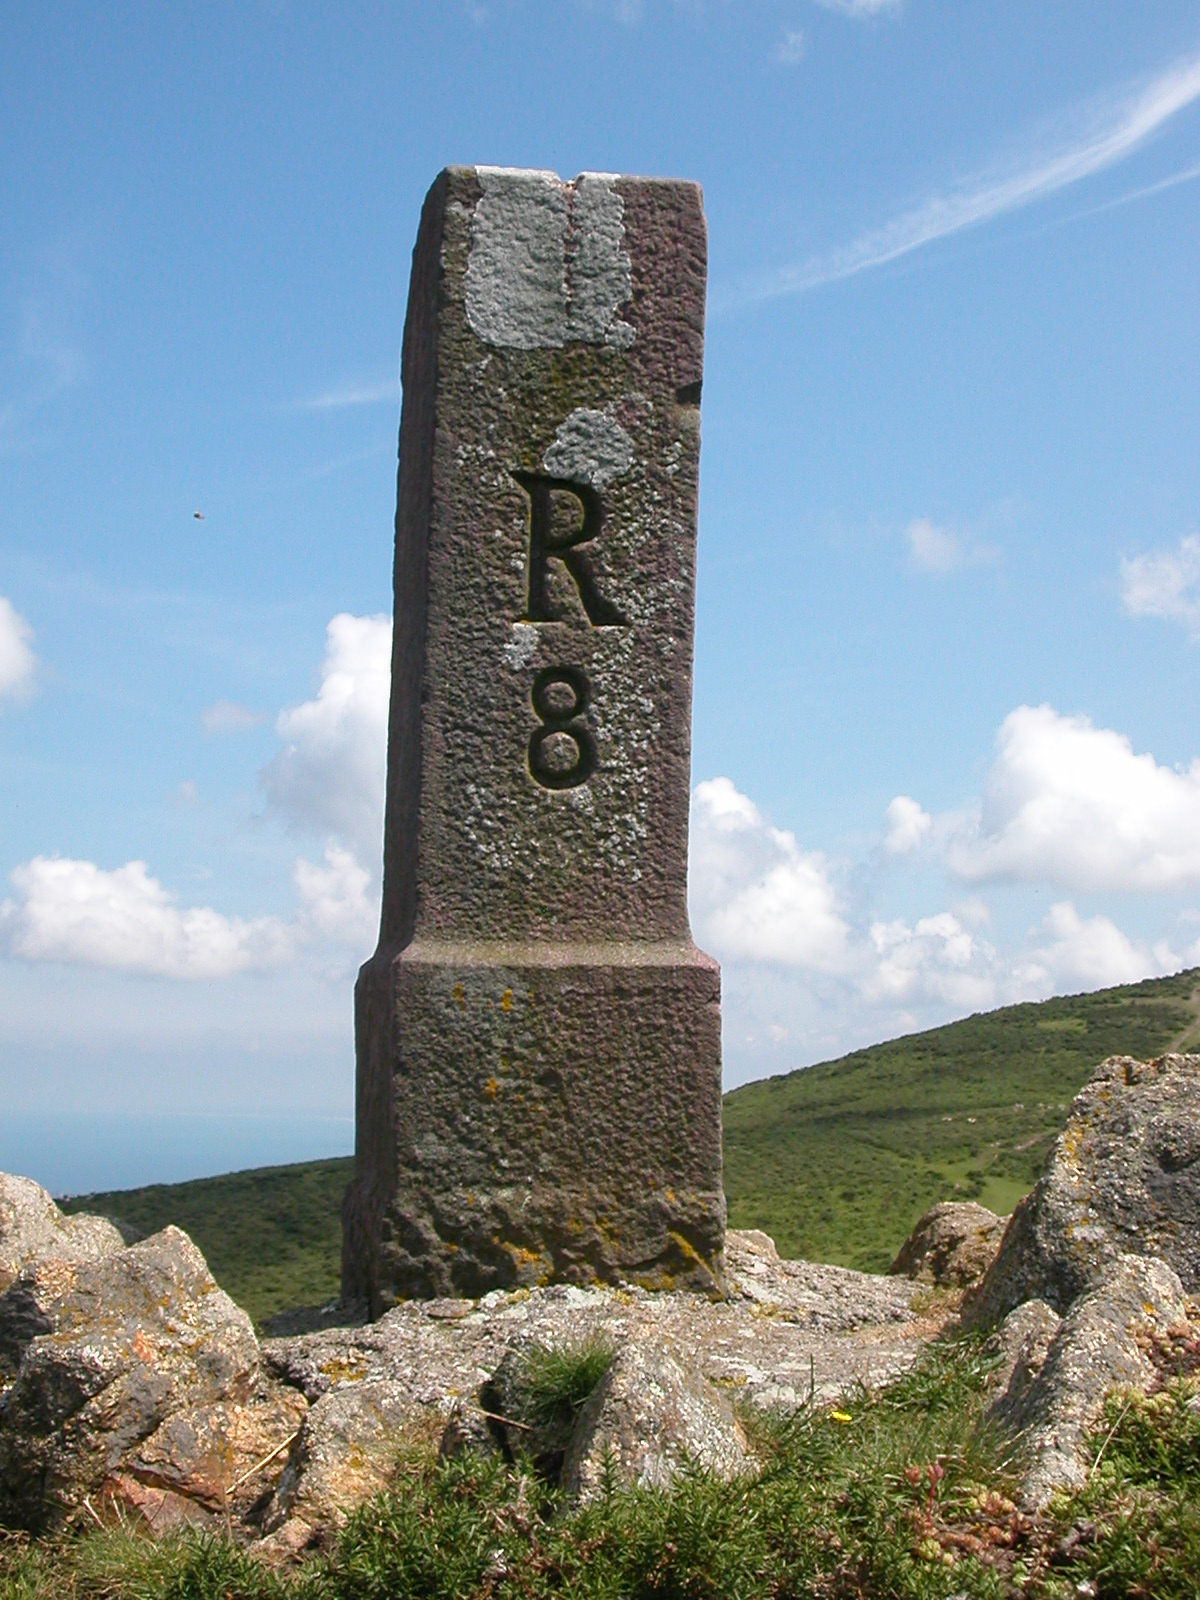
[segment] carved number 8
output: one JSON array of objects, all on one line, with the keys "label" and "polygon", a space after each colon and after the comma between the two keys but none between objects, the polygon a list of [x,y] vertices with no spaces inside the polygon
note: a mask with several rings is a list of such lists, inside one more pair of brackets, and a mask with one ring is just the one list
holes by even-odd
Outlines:
[{"label": "carved number 8", "polygon": [[[534,679],[531,695],[532,706],[541,724],[531,736],[528,748],[530,774],[541,786],[554,790],[578,786],[586,782],[597,768],[597,754],[594,738],[582,718],[589,704],[590,690],[587,678],[581,670],[571,667],[549,667],[538,672]],[[575,745],[576,759],[566,767],[548,755],[546,744],[555,735],[563,736]],[[570,706],[562,705],[562,695],[553,692],[560,685],[570,692]],[[551,753],[562,744],[556,738]]]}]

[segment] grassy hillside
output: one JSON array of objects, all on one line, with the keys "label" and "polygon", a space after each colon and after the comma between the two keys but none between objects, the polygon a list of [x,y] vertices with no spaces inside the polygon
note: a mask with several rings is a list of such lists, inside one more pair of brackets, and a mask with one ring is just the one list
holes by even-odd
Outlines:
[{"label": "grassy hillside", "polygon": [[774,1236],[782,1254],[883,1271],[921,1213],[940,1198],[973,1198],[1003,1213],[1035,1182],[1070,1101],[1103,1057],[1122,1052],[1145,1058],[1193,1041],[1200,998],[1200,971],[1171,978],[1003,1009],[852,1053],[843,1059],[742,1087],[725,1096],[725,1183],[732,1226],[762,1228]]},{"label": "grassy hillside", "polygon": [[[1071,1099],[1101,1059],[1116,1052],[1150,1057],[1199,1034],[1200,970],[1168,979],[1009,1008],[853,1053],[837,1061],[739,1088],[725,1097],[725,1183],[732,1226],[763,1228],[775,1238],[784,1254],[883,1271],[920,1214],[937,1199],[968,1196],[1004,1212],[1034,1183]],[[337,1293],[340,1251],[340,1201],[352,1167],[349,1158],[243,1172],[187,1183],[74,1197],[66,1209],[103,1211],[149,1233],[171,1221],[185,1229],[203,1250],[219,1282],[258,1320],[288,1306],[320,1304]]]}]

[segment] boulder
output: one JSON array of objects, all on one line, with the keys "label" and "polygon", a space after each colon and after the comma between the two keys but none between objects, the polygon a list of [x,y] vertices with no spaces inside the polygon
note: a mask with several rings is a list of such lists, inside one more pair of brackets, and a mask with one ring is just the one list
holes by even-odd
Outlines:
[{"label": "boulder", "polygon": [[125,1247],[125,1241],[117,1227],[104,1217],[85,1215],[68,1216],[59,1209],[48,1192],[30,1178],[0,1173],[0,1294],[5,1290],[26,1264],[49,1258],[76,1261],[95,1261]]},{"label": "boulder", "polygon": [[1083,1488],[1093,1463],[1082,1454],[1085,1436],[1098,1420],[1106,1393],[1119,1383],[1145,1389],[1155,1387],[1159,1376],[1148,1352],[1155,1338],[1186,1319],[1187,1310],[1180,1278],[1165,1262],[1126,1253],[1104,1267],[1095,1286],[1078,1299],[1045,1344],[1044,1335],[1051,1325],[1042,1312],[1030,1322],[1006,1385],[989,1408],[989,1416],[1009,1431],[1021,1435],[1027,1463],[1023,1497],[1034,1506],[1043,1505],[1055,1488]]},{"label": "boulder", "polygon": [[265,1483],[254,1481],[254,1462],[295,1433],[304,1398],[264,1382],[251,1321],[215,1283],[199,1250],[183,1232],[169,1227],[143,1242],[87,1260],[41,1259],[24,1267],[0,1299],[0,1523],[38,1530],[66,1521],[90,1496],[110,1494],[136,1505],[143,1488],[185,1500],[199,1512],[227,1507],[236,1483],[259,1494]]},{"label": "boulder", "polygon": [[292,1554],[342,1526],[352,1511],[391,1483],[399,1449],[406,1437],[414,1438],[422,1433],[407,1385],[375,1376],[331,1387],[309,1408],[279,1480],[264,1519],[269,1553]]},{"label": "boulder", "polygon": [[1107,1267],[1124,1254],[1161,1258],[1174,1269],[1188,1293],[1200,1290],[1200,1055],[1168,1055],[1148,1063],[1121,1056],[1107,1059],[1077,1097],[1036,1188],[1015,1208],[997,1255],[963,1315],[968,1324],[986,1326],[998,1323],[1013,1307],[1038,1297],[1061,1313],[1100,1281]]},{"label": "boulder", "polygon": [[645,1488],[665,1488],[688,1461],[728,1479],[749,1469],[745,1436],[727,1401],[693,1369],[686,1369],[666,1348],[629,1344],[622,1348],[578,1416],[562,1468],[562,1484],[572,1497],[585,1502],[602,1493],[607,1483],[621,1482]]},{"label": "boulder", "polygon": [[981,1280],[996,1255],[1008,1220],[974,1202],[945,1201],[936,1204],[923,1215],[889,1267],[889,1275],[902,1276],[939,1288],[966,1289]]}]

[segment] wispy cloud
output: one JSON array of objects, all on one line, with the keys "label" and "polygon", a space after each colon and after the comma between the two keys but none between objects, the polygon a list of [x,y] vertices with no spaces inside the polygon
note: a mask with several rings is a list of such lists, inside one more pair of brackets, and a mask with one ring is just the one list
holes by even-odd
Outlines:
[{"label": "wispy cloud", "polygon": [[1195,636],[1200,636],[1200,537],[1193,535],[1182,540],[1177,551],[1150,552],[1131,558],[1122,558],[1120,566],[1122,603],[1129,615],[1158,617],[1185,623]]},{"label": "wispy cloud", "polygon": [[1145,185],[1083,210],[1071,214],[1063,221],[1076,221],[1089,217],[1103,214],[1153,197],[1177,187],[1200,178],[1200,162],[1156,182]]},{"label": "wispy cloud", "polygon": [[926,517],[910,521],[905,530],[910,558],[917,567],[928,572],[944,575],[966,566],[994,559],[995,553],[991,548],[971,542],[959,531],[936,524]]},{"label": "wispy cloud", "polygon": [[778,64],[787,67],[796,65],[803,59],[806,52],[806,39],[803,30],[793,29],[785,31],[775,49],[775,59]]},{"label": "wispy cloud", "polygon": [[315,395],[301,398],[294,403],[295,410],[317,412],[376,405],[398,405],[400,394],[398,379],[393,378],[372,382],[350,382]]},{"label": "wispy cloud", "polygon": [[264,724],[268,719],[266,715],[236,702],[218,700],[202,713],[202,723],[207,734],[214,735],[224,735],[244,732]]},{"label": "wispy cloud", "polygon": [[825,9],[837,11],[856,20],[866,20],[878,15],[889,12],[898,12],[901,8],[902,0],[814,0]]},{"label": "wispy cloud", "polygon": [[72,252],[64,246],[47,254],[38,264],[18,307],[13,367],[0,380],[9,393],[0,404],[0,456],[21,453],[37,446],[34,419],[63,395],[78,386],[86,378],[87,366],[83,351],[70,329],[84,280],[73,264]]},{"label": "wispy cloud", "polygon": [[[1173,66],[1137,90],[1111,99],[1074,118],[1074,130],[1054,147],[1038,147],[1018,162],[973,174],[951,190],[930,196],[878,228],[866,231],[848,245],[746,283],[737,298],[742,303],[761,302],[844,279],[897,260],[936,241],[1020,209],[1123,161],[1174,117],[1200,98],[1200,55]],[[1181,175],[1163,184],[1185,180]]]},{"label": "wispy cloud", "polygon": [[0,595],[0,698],[7,696],[19,699],[29,692],[33,682],[37,660],[32,649],[33,632],[29,624],[16,610],[5,596]]}]

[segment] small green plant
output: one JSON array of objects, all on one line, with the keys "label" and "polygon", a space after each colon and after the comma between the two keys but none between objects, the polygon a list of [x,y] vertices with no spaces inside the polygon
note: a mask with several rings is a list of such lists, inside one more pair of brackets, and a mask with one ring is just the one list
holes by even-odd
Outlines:
[{"label": "small green plant", "polygon": [[1047,1595],[1090,1593],[1098,1599],[1193,1600],[1200,1592],[1200,1413],[1197,1409],[1200,1385],[1194,1378],[1171,1381],[1153,1395],[1118,1390],[1108,1397],[1103,1415],[1089,1439],[1087,1449],[1092,1466],[1086,1486],[1078,1494],[1056,1496],[1050,1508],[1057,1536],[1048,1556]]},{"label": "small green plant", "polygon": [[518,1379],[524,1420],[537,1427],[569,1427],[611,1366],[615,1356],[615,1346],[606,1338],[597,1336],[556,1346],[530,1345],[523,1354]]}]

